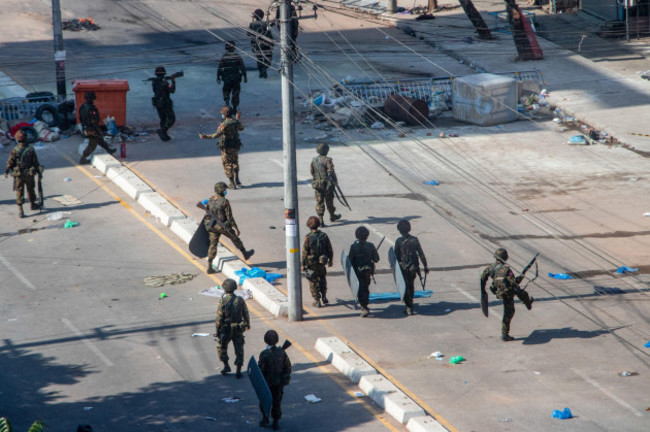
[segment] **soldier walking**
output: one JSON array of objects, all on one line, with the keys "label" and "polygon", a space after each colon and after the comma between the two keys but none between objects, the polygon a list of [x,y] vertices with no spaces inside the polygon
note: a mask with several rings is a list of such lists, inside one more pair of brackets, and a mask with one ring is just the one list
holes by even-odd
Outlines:
[{"label": "soldier walking", "polygon": [[23,205],[25,199],[23,190],[27,189],[27,193],[31,206],[31,210],[38,210],[42,206],[36,201],[35,184],[34,176],[43,174],[43,168],[39,162],[35,151],[32,146],[27,144],[27,137],[24,131],[18,130],[14,137],[18,144],[11,150],[6,166],[4,175],[6,179],[10,171],[14,179],[13,189],[16,193],[16,200],[19,211],[19,219],[24,217]]},{"label": "soldier walking", "polygon": [[[282,415],[281,406],[284,386],[289,385],[291,373],[291,361],[283,348],[277,346],[279,339],[277,332],[273,330],[268,330],[264,336],[264,341],[268,346],[260,353],[258,364],[272,395],[272,401],[271,416],[273,420],[272,429],[277,430],[280,428],[278,422]],[[262,411],[263,417],[259,424],[263,427],[269,424],[269,420],[265,412]]]},{"label": "soldier walking", "polygon": [[166,133],[175,122],[175,114],[173,108],[173,103],[169,94],[175,93],[176,85],[174,76],[166,77],[166,70],[162,65],[155,68],[155,77],[152,81],[152,89],[154,93],[152,100],[152,104],[157,110],[160,121],[160,128],[156,131],[162,141],[168,141],[172,138]]},{"label": "soldier walking", "polygon": [[234,294],[237,284],[233,279],[227,279],[223,282],[222,287],[225,293],[221,299],[217,310],[216,323],[217,350],[224,367],[221,371],[222,376],[228,374],[231,370],[227,350],[229,342],[232,341],[234,346],[235,354],[236,378],[242,378],[241,369],[243,365],[244,353],[244,333],[247,329],[250,330],[250,321],[249,312],[245,300],[239,297]]},{"label": "soldier walking", "polygon": [[239,97],[241,89],[241,81],[242,77],[247,84],[246,70],[242,58],[235,51],[235,41],[228,41],[225,45],[226,52],[221,58],[218,66],[217,75],[217,84],[223,82],[222,90],[225,105],[231,107],[236,113],[239,103]]},{"label": "soldier walking", "polygon": [[368,307],[369,299],[369,288],[370,282],[375,270],[375,265],[380,259],[377,251],[373,243],[367,241],[369,230],[362,226],[355,229],[355,237],[358,239],[351,245],[349,253],[349,259],[359,282],[359,288],[357,297],[362,311],[360,317],[367,317],[369,313]]},{"label": "soldier walking", "polygon": [[480,283],[482,293],[485,293],[485,288],[488,278],[492,278],[492,283],[490,287],[491,292],[503,301],[503,313],[501,331],[501,340],[506,341],[511,341],[515,339],[510,336],[510,323],[515,314],[515,308],[514,299],[515,295],[523,302],[528,310],[532,310],[533,297],[528,295],[526,291],[521,289],[519,285],[524,278],[523,274],[515,277],[510,267],[506,262],[509,258],[507,250],[500,248],[495,251],[494,256],[496,261],[485,268],[481,275]]},{"label": "soldier walking", "polygon": [[327,290],[327,286],[326,275],[327,271],[326,267],[332,267],[333,252],[331,243],[326,233],[319,230],[320,224],[319,218],[312,216],[308,218],[306,225],[312,231],[304,237],[302,256],[302,269],[310,283],[310,291],[314,300],[312,306],[320,308],[323,304],[327,305],[329,302],[326,296]]},{"label": "soldier walking", "polygon": [[335,213],[334,201],[334,191],[338,183],[332,159],[328,157],[329,147],[326,143],[322,143],[317,146],[318,157],[313,158],[310,166],[310,170],[312,177],[312,188],[314,189],[316,202],[316,212],[320,221],[320,226],[325,227],[324,216],[326,206],[330,216],[330,221],[334,222],[340,219],[341,215]]},{"label": "soldier walking", "polygon": [[237,190],[237,186],[241,184],[239,177],[239,168],[238,155],[242,144],[240,139],[239,132],[244,130],[244,126],[240,120],[241,112],[237,112],[234,119],[231,117],[233,112],[230,107],[226,106],[221,109],[221,113],[223,120],[214,134],[199,134],[200,139],[211,139],[220,138],[218,146],[222,154],[222,161],[225,175],[229,178],[229,187]]},{"label": "soldier walking", "polygon": [[260,78],[267,78],[267,70],[271,65],[274,43],[272,31],[267,23],[263,21],[264,13],[261,9],[256,9],[252,15],[253,20],[250,24],[247,34],[251,39],[251,47],[256,56],[258,69]]},{"label": "soldier walking", "polygon": [[226,184],[222,182],[217,182],[214,187],[215,195],[211,197],[205,207],[206,211],[203,222],[208,233],[210,242],[208,253],[208,261],[207,274],[215,273],[212,263],[217,254],[217,248],[221,234],[230,239],[234,245],[240,250],[245,260],[248,260],[254,253],[254,249],[247,251],[244,246],[240,238],[240,232],[235,222],[229,202],[225,197],[227,192],[227,188]]},{"label": "soldier walking", "polygon": [[79,117],[82,128],[82,135],[88,139],[88,144],[81,157],[79,163],[84,164],[91,163],[87,158],[91,155],[98,145],[105,149],[110,154],[115,153],[116,149],[111,147],[104,141],[103,134],[100,125],[100,116],[97,108],[94,104],[94,100],[96,99],[96,95],[94,91],[89,91],[84,94],[85,103],[79,108]]},{"label": "soldier walking", "polygon": [[406,288],[404,296],[405,310],[405,314],[409,315],[413,315],[414,282],[417,275],[421,277],[420,266],[421,259],[425,274],[429,273],[427,261],[417,237],[410,235],[411,227],[409,220],[402,219],[398,222],[397,227],[401,237],[396,240],[394,249],[396,258],[400,266],[405,283]]}]

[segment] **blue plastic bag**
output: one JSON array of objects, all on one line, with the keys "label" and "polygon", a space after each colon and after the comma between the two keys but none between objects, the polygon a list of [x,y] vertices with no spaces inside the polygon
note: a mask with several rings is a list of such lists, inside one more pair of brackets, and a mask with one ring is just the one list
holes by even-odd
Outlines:
[{"label": "blue plastic bag", "polygon": [[275,280],[282,277],[282,274],[274,273],[266,273],[265,277],[266,281],[272,284]]},{"label": "blue plastic bag", "polygon": [[563,411],[555,410],[553,411],[552,416],[553,418],[564,419],[569,419],[573,418],[571,410],[567,407],[565,407]]},{"label": "blue plastic bag", "polygon": [[644,346],[644,347],[649,348],[650,348],[650,341],[648,341]]},{"label": "blue plastic bag", "polygon": [[209,199],[206,199],[200,202],[204,205],[208,205],[207,204],[209,201]]},{"label": "blue plastic bag", "polygon": [[570,138],[568,142],[570,143],[568,144],[586,144],[586,139],[584,135],[575,135]]},{"label": "blue plastic bag", "polygon": [[548,276],[552,278],[565,280],[568,279],[573,279],[573,276],[570,275],[565,273],[556,273],[558,274],[550,273],[549,271]]},{"label": "blue plastic bag", "polygon": [[617,269],[617,273],[623,274],[624,273],[628,273],[637,272],[638,270],[638,268],[632,268],[624,266],[622,266]]},{"label": "blue plastic bag", "polygon": [[439,182],[435,180],[431,180],[429,181],[425,181],[424,184],[429,185],[439,185]]}]

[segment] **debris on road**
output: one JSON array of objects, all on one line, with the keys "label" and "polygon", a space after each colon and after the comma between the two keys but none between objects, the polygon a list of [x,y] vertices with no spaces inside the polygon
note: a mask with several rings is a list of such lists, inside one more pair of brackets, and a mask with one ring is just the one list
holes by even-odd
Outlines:
[{"label": "debris on road", "polygon": [[72,31],[92,31],[99,30],[101,27],[95,23],[92,17],[85,18],[81,18],[62,21],[62,29]]},{"label": "debris on road", "polygon": [[423,182],[424,184],[429,185],[439,185],[440,183],[438,181],[434,180],[429,180],[431,181],[427,181]]},{"label": "debris on road", "polygon": [[564,280],[573,279],[573,276],[570,275],[565,273],[556,273],[558,274],[550,273],[549,271],[548,276],[552,278]]},{"label": "debris on road", "polygon": [[239,285],[243,284],[246,279],[253,278],[264,278],[267,282],[272,283],[277,279],[283,276],[278,273],[268,273],[262,269],[258,267],[254,267],[249,270],[243,268],[235,272],[235,275],[239,276]]},{"label": "debris on road", "polygon": [[177,285],[185,283],[190,281],[195,278],[199,274],[183,273],[172,273],[172,274],[160,276],[149,276],[144,278],[143,281],[144,285],[152,287],[161,287],[167,284],[172,285]]},{"label": "debris on road", "polygon": [[569,419],[573,418],[571,410],[567,407],[565,407],[563,411],[555,410],[553,411],[552,416],[553,418],[564,419]]},{"label": "debris on road", "polygon": [[443,360],[444,355],[442,352],[438,351],[435,352],[430,354],[429,357],[430,358],[434,357],[435,359],[440,361]]},{"label": "debris on road", "polygon": [[159,296],[159,300],[161,300],[168,297],[168,295],[167,294],[163,292],[163,294],[162,292]]},{"label": "debris on road", "polygon": [[569,139],[567,143],[571,145],[577,145],[575,144],[582,145],[588,145],[588,143],[585,136],[583,135],[574,135]]},{"label": "debris on road", "polygon": [[[65,206],[71,206],[80,204],[83,202],[71,195],[61,195],[63,196],[59,196],[53,197],[54,200]],[[70,178],[65,178],[68,179],[64,181],[70,181]]]},{"label": "debris on road", "polygon": [[305,398],[308,402],[312,403],[316,403],[321,401],[323,399],[321,399],[317,397],[313,394],[308,394],[310,395],[306,395]]},{"label": "debris on road", "polygon": [[355,391],[354,395],[357,397],[362,397],[366,395],[364,393],[359,391]]},{"label": "debris on road", "polygon": [[466,359],[459,355],[460,356],[452,356],[450,359],[449,363],[452,364],[458,364],[466,360]]},{"label": "debris on road", "polygon": [[619,376],[623,377],[636,376],[639,374],[636,372],[622,371],[624,372],[619,373]]},{"label": "debris on road", "polygon": [[79,225],[79,223],[77,222],[72,221],[68,219],[65,223],[64,226],[64,228],[71,228]]},{"label": "debris on road", "polygon": [[632,268],[624,266],[620,266],[616,271],[620,274],[637,272],[638,270],[638,268]]},{"label": "debris on road", "polygon": [[228,403],[236,403],[240,401],[241,399],[235,396],[231,396],[233,397],[223,398],[222,400],[223,402]]},{"label": "debris on road", "polygon": [[194,333],[193,332],[192,337],[207,337],[211,335],[208,333]]},{"label": "debris on road", "polygon": [[[218,298],[222,298],[225,293],[221,287],[217,286],[218,287],[212,287],[203,290],[199,292],[199,294],[212,297]],[[245,300],[252,298],[252,292],[248,289],[238,289],[233,293],[237,296]]]}]

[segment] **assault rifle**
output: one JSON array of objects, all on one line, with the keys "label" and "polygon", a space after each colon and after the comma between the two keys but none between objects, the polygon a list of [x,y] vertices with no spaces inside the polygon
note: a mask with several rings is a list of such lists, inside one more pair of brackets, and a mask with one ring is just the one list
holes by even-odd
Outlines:
[{"label": "assault rifle", "polygon": [[[163,79],[168,79],[170,80],[184,76],[184,72],[182,71],[178,71],[180,72],[176,72],[171,75],[163,77],[165,78]],[[143,82],[153,81],[157,79],[157,77],[153,77],[143,80]]]}]

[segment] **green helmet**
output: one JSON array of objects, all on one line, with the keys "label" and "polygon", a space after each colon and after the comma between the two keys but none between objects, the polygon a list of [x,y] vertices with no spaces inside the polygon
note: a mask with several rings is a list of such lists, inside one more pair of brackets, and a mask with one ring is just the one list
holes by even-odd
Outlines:
[{"label": "green helmet", "polygon": [[317,147],[317,153],[320,155],[326,156],[327,155],[329,151],[329,147],[328,144],[324,143],[320,143]]},{"label": "green helmet", "polygon": [[508,254],[507,250],[503,248],[499,248],[494,252],[494,256],[496,259],[504,262],[508,260],[509,257]]},{"label": "green helmet", "polygon": [[225,280],[222,284],[222,286],[223,290],[227,293],[232,293],[236,290],[237,286],[237,284],[234,280],[229,278]]},{"label": "green helmet", "polygon": [[215,184],[214,189],[216,193],[220,194],[224,192],[228,187],[227,187],[226,183],[222,182],[219,182]]},{"label": "green helmet", "polygon": [[360,240],[364,241],[368,239],[369,234],[369,230],[365,227],[363,226],[359,226],[355,231],[355,237]]},{"label": "green helmet", "polygon": [[411,230],[411,225],[409,221],[405,219],[403,219],[398,222],[397,226],[398,232],[403,235],[410,232]]},{"label": "green helmet", "polygon": [[275,330],[269,330],[265,333],[264,338],[264,342],[268,345],[275,345],[277,344],[279,340],[279,336]]}]

